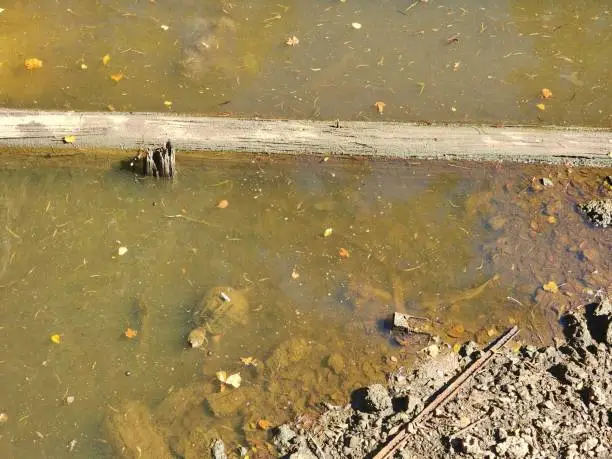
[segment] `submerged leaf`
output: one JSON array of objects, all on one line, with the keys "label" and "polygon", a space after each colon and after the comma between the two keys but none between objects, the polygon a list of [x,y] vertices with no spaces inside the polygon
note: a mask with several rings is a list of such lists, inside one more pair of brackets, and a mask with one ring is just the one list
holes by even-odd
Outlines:
[{"label": "submerged leaf", "polygon": [[109,54],[107,54],[102,57],[102,61],[103,65],[107,65],[111,58]]},{"label": "submerged leaf", "polygon": [[340,248],[338,252],[339,257],[342,258],[349,258],[350,256],[350,254],[348,250],[344,248]]},{"label": "submerged leaf", "polygon": [[544,111],[546,110],[546,106],[544,104],[540,103],[535,106],[539,109],[539,110]]},{"label": "submerged leaf", "polygon": [[272,425],[269,420],[263,419],[261,419],[257,421],[257,425],[260,429],[265,430],[271,429]]},{"label": "submerged leaf", "polygon": [[236,373],[228,376],[226,371],[222,370],[216,373],[217,378],[221,383],[229,385],[235,388],[239,388],[241,384],[241,378],[240,373]]},{"label": "submerged leaf", "polygon": [[558,291],[558,286],[553,280],[550,281],[542,286],[543,290],[544,290],[551,293],[557,293]]},{"label": "submerged leaf", "polygon": [[37,58],[29,58],[24,61],[24,65],[27,70],[31,70],[38,69],[42,67],[43,67],[43,61]]},{"label": "submerged leaf", "polygon": [[114,81],[114,82],[118,82],[123,79],[123,74],[121,73],[116,73],[118,74],[114,74],[110,75],[110,79]]},{"label": "submerged leaf", "polygon": [[328,237],[332,235],[333,231],[333,229],[331,228],[326,228],[323,232],[323,237]]},{"label": "submerged leaf", "polygon": [[244,365],[248,366],[252,366],[256,367],[258,364],[259,363],[256,358],[252,357],[241,357],[240,360]]},{"label": "submerged leaf", "polygon": [[130,328],[127,328],[124,333],[124,334],[127,338],[131,339],[135,338],[138,334],[138,331]]}]

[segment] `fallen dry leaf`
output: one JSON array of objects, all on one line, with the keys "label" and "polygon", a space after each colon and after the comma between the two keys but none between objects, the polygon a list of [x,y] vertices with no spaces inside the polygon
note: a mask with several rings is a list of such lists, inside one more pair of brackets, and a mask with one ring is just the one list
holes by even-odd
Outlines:
[{"label": "fallen dry leaf", "polygon": [[348,250],[344,248],[340,248],[338,252],[339,257],[342,258],[349,258],[350,256],[350,254]]},{"label": "fallen dry leaf", "polygon": [[229,206],[229,202],[226,200],[224,199],[219,201],[216,207],[220,209],[224,209],[228,207]]},{"label": "fallen dry leaf", "polygon": [[267,430],[271,428],[272,426],[272,425],[268,420],[264,419],[261,419],[257,421],[257,426],[262,430]]},{"label": "fallen dry leaf", "polygon": [[114,81],[114,82],[118,82],[123,79],[123,74],[121,73],[116,73],[118,74],[114,74],[110,75],[110,79]]},{"label": "fallen dry leaf", "polygon": [[381,101],[378,101],[374,103],[374,106],[377,110],[379,114],[383,114],[384,109],[386,105],[385,103]]},{"label": "fallen dry leaf", "polygon": [[290,37],[285,41],[285,43],[286,45],[294,47],[295,46],[299,44],[299,40],[295,35]]},{"label": "fallen dry leaf", "polygon": [[109,54],[107,54],[102,57],[102,64],[106,66],[109,62],[111,58]]},{"label": "fallen dry leaf", "polygon": [[548,99],[552,97],[553,93],[547,88],[542,88],[541,93],[541,97],[544,99]]},{"label": "fallen dry leaf", "polygon": [[332,235],[333,231],[333,229],[331,228],[326,228],[323,232],[323,237],[328,237]]},{"label": "fallen dry leaf", "polygon": [[67,135],[69,136],[64,136],[62,139],[63,143],[67,144],[71,144],[75,142],[76,141],[76,137],[73,135]]},{"label": "fallen dry leaf", "polygon": [[27,70],[34,70],[43,67],[43,61],[39,59],[35,58],[29,58],[24,60],[24,65]]},{"label": "fallen dry leaf", "polygon": [[546,106],[544,104],[540,103],[535,106],[539,109],[539,110],[544,111],[546,110]]},{"label": "fallen dry leaf", "polygon": [[543,290],[544,290],[551,293],[557,293],[558,291],[558,286],[553,280],[550,281],[542,286]]},{"label": "fallen dry leaf", "polygon": [[252,357],[241,357],[240,360],[244,365],[248,366],[252,366],[256,367],[259,363],[256,358]]},{"label": "fallen dry leaf", "polygon": [[241,384],[241,378],[240,373],[236,373],[228,376],[226,371],[220,371],[216,373],[217,378],[220,382],[224,384],[229,385],[235,388],[239,388]]},{"label": "fallen dry leaf", "polygon": [[135,338],[138,334],[138,331],[130,328],[128,328],[124,331],[124,335],[128,338],[131,339]]},{"label": "fallen dry leaf", "polygon": [[56,344],[60,344],[61,340],[61,335],[57,334],[54,334],[50,336],[50,340],[54,343]]}]

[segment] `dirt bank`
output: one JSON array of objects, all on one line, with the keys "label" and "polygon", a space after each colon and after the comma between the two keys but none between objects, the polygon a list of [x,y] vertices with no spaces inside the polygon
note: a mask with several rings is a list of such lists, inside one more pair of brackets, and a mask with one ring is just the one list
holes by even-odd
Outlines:
[{"label": "dirt bank", "polygon": [[[511,343],[494,354],[490,362],[463,385],[457,396],[408,431],[405,444],[388,457],[413,458],[469,457],[478,458],[556,458],[609,457],[609,446],[612,441],[612,302],[604,298],[564,317],[566,341],[538,349],[532,346],[514,347]],[[470,342],[463,345],[457,354],[449,349],[414,370],[407,371],[401,368],[389,377],[387,387],[377,384],[354,391],[351,404],[342,407],[329,405],[317,420],[303,418],[291,425],[283,425],[276,431],[274,440],[281,454],[291,458],[353,458],[376,457],[384,445],[399,432],[457,375],[483,352]]]}]

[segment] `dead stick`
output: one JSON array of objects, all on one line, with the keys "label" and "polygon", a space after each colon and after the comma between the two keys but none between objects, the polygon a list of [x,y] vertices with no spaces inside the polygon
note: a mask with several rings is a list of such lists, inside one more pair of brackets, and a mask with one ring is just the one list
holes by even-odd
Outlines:
[{"label": "dead stick", "polygon": [[519,331],[518,327],[514,326],[502,335],[492,344],[487,349],[479,359],[475,360],[452,382],[441,392],[419,413],[409,422],[400,429],[398,433],[377,452],[373,459],[391,459],[396,451],[403,447],[412,428],[430,413],[444,405],[454,397],[468,379],[490,360],[497,350],[503,346],[515,336]]}]

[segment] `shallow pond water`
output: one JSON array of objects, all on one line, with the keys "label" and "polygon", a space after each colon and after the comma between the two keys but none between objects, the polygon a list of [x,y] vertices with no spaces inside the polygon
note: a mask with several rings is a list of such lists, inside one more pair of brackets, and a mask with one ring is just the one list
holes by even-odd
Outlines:
[{"label": "shallow pond water", "polygon": [[[610,243],[603,230],[589,227],[574,207],[581,200],[609,195],[605,180],[612,170],[528,165],[305,159],[212,155],[192,162],[179,158],[180,173],[174,183],[136,179],[110,159],[91,161],[35,157],[31,161],[4,155],[0,158],[0,330],[0,410],[7,415],[0,427],[1,457],[66,457],[113,457],[112,448],[125,433],[116,413],[146,413],[128,427],[148,457],[162,457],[142,419],[150,419],[165,449],[186,457],[205,457],[211,437],[221,437],[232,452],[240,445],[250,448],[252,457],[268,457],[265,423],[278,424],[323,402],[344,403],[354,388],[385,378],[386,372],[425,356],[420,350],[430,342],[425,335],[398,346],[383,323],[396,310],[426,318],[430,332],[451,343],[472,339],[485,342],[514,323],[523,328],[522,340],[550,342],[562,311],[587,301],[600,290],[611,292]],[[188,349],[186,341],[198,303],[216,285],[239,289],[248,301],[248,321],[211,337],[207,350]],[[221,389],[216,372],[241,373],[242,387]],[[558,285],[558,292],[542,290],[552,280]],[[551,179],[553,187],[541,186],[543,176]],[[130,328],[138,333],[130,339],[124,333]]]},{"label": "shallow pond water", "polygon": [[[567,1],[496,0],[487,2],[396,0],[373,2],[366,0],[275,1],[257,0],[246,2],[227,0],[189,1],[122,1],[64,0],[56,2],[37,0],[4,2],[0,20],[3,33],[0,39],[0,104],[7,107],[86,110],[163,111],[296,118],[401,120],[610,126],[612,15],[609,3],[595,0]],[[24,67],[25,59],[41,59],[43,67],[29,70]],[[386,104],[381,116],[373,106],[377,100]],[[540,98],[543,87],[552,91],[552,98]],[[300,41],[295,47],[284,43],[294,36]]]}]

